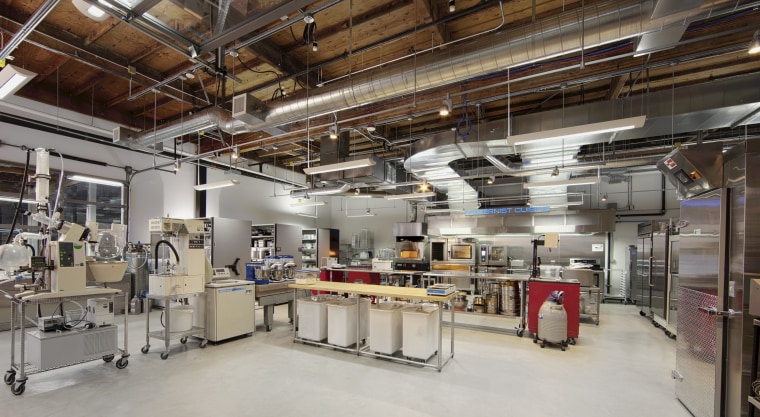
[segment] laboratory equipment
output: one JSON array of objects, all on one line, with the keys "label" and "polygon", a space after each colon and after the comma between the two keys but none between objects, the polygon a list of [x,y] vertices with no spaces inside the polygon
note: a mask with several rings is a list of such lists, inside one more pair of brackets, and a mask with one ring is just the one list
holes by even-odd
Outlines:
[{"label": "laboratory equipment", "polygon": [[87,321],[99,327],[103,326],[112,325],[114,324],[114,302],[109,298],[104,298],[99,298],[87,299],[87,316],[86,314]]},{"label": "laboratory equipment", "polygon": [[253,334],[255,330],[255,284],[251,281],[230,279],[223,277],[206,284],[206,323],[207,339],[213,342],[219,341],[239,336]]},{"label": "laboratory equipment", "polygon": [[564,295],[561,291],[553,291],[549,299],[543,302],[538,313],[538,333],[534,339],[534,343],[541,341],[541,348],[545,347],[547,343],[559,345],[562,351],[565,351],[568,345],[568,318],[566,310],[562,304]]}]

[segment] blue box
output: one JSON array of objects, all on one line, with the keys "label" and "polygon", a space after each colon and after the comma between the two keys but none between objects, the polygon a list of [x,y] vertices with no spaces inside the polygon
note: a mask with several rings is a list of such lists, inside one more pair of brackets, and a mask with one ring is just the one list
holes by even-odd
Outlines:
[{"label": "blue box", "polygon": [[266,279],[262,280],[257,279],[255,280],[254,281],[255,285],[264,285],[269,284],[270,280]]},{"label": "blue box", "polygon": [[254,281],[256,276],[255,271],[256,268],[261,268],[264,264],[264,262],[260,261],[256,261],[258,262],[248,262],[245,264],[246,268],[246,277],[245,279],[249,281]]}]

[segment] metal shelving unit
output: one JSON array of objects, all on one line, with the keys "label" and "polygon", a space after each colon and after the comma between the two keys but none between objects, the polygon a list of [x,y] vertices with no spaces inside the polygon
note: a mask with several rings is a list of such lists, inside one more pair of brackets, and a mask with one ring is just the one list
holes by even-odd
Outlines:
[{"label": "metal shelving unit", "polygon": [[[27,308],[44,304],[61,304],[73,301],[83,301],[98,297],[110,297],[112,304],[116,296],[123,296],[127,304],[129,294],[113,288],[88,288],[83,291],[77,291],[66,294],[60,293],[49,293],[19,294],[12,299],[11,318],[12,328],[14,321],[19,329],[20,338],[16,344],[16,330],[11,330],[11,346],[10,367],[4,376],[4,383],[10,386],[11,392],[16,395],[23,395],[29,375],[80,364],[100,359],[107,363],[112,362],[116,355],[121,354],[121,358],[114,363],[119,370],[128,366],[128,337],[127,314],[124,315],[123,336],[124,347],[120,349],[115,341],[112,349],[106,339],[116,340],[117,324],[93,328],[73,329],[47,338],[44,333],[37,335],[36,349],[29,349],[26,336],[36,337],[28,334],[25,327]],[[107,343],[97,344],[103,349],[96,351],[76,347],[86,344],[88,339],[94,339]],[[30,350],[36,351],[40,366],[35,366],[28,356]],[[113,332],[112,336],[104,335]],[[82,341],[74,340],[81,337]]]},{"label": "metal shelving unit", "polygon": [[165,345],[165,350],[161,354],[161,359],[167,359],[170,351],[170,344],[171,340],[179,339],[181,344],[185,344],[189,337],[201,338],[199,347],[204,349],[207,345],[207,341],[205,327],[193,326],[188,331],[174,332],[170,332],[171,314],[170,301],[178,299],[186,300],[192,298],[202,297],[205,304],[205,292],[198,293],[192,293],[167,296],[148,294],[146,298],[164,302],[164,330],[150,331],[150,321],[151,303],[148,303],[148,310],[146,314],[146,345],[141,348],[141,352],[146,355],[149,351],[151,338],[163,340]]}]

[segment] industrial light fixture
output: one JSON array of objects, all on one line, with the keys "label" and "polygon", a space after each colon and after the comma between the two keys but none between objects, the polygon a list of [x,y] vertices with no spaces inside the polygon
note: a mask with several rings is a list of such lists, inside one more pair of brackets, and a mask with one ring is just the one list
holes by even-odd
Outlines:
[{"label": "industrial light fixture", "polygon": [[322,206],[326,205],[326,202],[322,201],[309,201],[305,202],[300,199],[299,199],[297,203],[291,203],[290,206],[293,207],[307,207]]},{"label": "industrial light fixture", "polygon": [[194,59],[198,57],[198,51],[194,45],[190,45],[188,49],[189,49],[190,56],[193,60]]},{"label": "industrial light fixture", "polygon": [[181,166],[181,161],[178,159],[176,159],[174,163],[174,171],[176,172],[180,170]]},{"label": "industrial light fixture", "polygon": [[71,175],[67,177],[70,180],[97,184],[110,186],[123,187],[124,184],[121,182],[103,179],[86,176],[80,175]]},{"label": "industrial light fixture", "polygon": [[315,167],[306,168],[303,170],[305,174],[309,175],[346,170],[371,166],[375,165],[375,161],[370,158],[362,158],[333,164],[323,165]]},{"label": "industrial light fixture", "polygon": [[364,214],[354,215],[348,215],[347,213],[347,217],[351,218],[364,217],[373,217],[377,215],[376,213],[372,213],[370,209],[368,208],[367,208]]},{"label": "industrial light fixture", "polygon": [[493,176],[489,176],[487,180],[487,184],[491,185],[492,184],[495,182],[495,177]]},{"label": "industrial light fixture", "polygon": [[559,175],[559,171],[558,166],[555,166],[551,173],[551,176],[554,177]]},{"label": "industrial light fixture", "polygon": [[295,213],[298,215],[304,217],[314,218],[318,218],[318,216],[317,215],[313,215],[304,213]]},{"label": "industrial light fixture", "polygon": [[9,64],[6,64],[4,68],[0,72],[0,99],[3,99],[7,96],[13,94],[38,74]]},{"label": "industrial light fixture", "polygon": [[376,129],[375,125],[370,123],[370,124],[367,125],[366,130],[369,132],[375,132],[376,130]]},{"label": "industrial light fixture", "polygon": [[419,191],[424,192],[428,192],[430,189],[430,184],[426,181],[428,180],[423,180],[419,187]]},{"label": "industrial light fixture", "polygon": [[237,160],[239,157],[239,149],[236,145],[233,149],[232,155],[231,156],[233,160]]},{"label": "industrial light fixture", "polygon": [[446,97],[447,98],[443,100],[442,105],[438,113],[442,116],[447,116],[451,113],[453,106],[449,93],[447,93]]},{"label": "industrial light fixture", "polygon": [[432,197],[435,196],[435,192],[422,192],[418,193],[401,194],[391,195],[386,195],[385,198],[387,200],[411,199]]},{"label": "industrial light fixture", "polygon": [[313,52],[318,52],[318,45],[317,41],[314,41],[312,44],[312,48]]},{"label": "industrial light fixture", "polygon": [[606,193],[602,196],[601,200],[602,202],[606,202],[608,198],[607,193]]},{"label": "industrial light fixture", "polygon": [[529,197],[526,202],[526,206],[531,206],[532,202],[531,204],[531,200]]},{"label": "industrial light fixture", "polygon": [[550,187],[571,186],[580,185],[597,184],[601,182],[601,177],[589,177],[587,178],[581,178],[565,180],[548,181],[529,183],[524,183],[522,188],[526,189],[545,188]]},{"label": "industrial light fixture", "polygon": [[455,4],[455,0],[449,0],[449,12],[455,12],[456,9]]},{"label": "industrial light fixture", "polygon": [[642,127],[646,120],[646,115],[628,118],[568,127],[564,128],[536,132],[511,136],[507,138],[507,145],[512,146],[525,144],[547,140],[563,138],[564,139],[581,136],[627,130]]},{"label": "industrial light fixture", "polygon": [[211,183],[195,185],[193,188],[197,191],[201,191],[219,188],[234,186],[240,184],[240,180],[230,179],[220,181]]},{"label": "industrial light fixture", "polygon": [[354,193],[356,196],[360,195],[360,189],[358,188],[356,188]]},{"label": "industrial light fixture", "polygon": [[303,20],[306,24],[310,24],[314,23],[315,20],[313,16],[309,14],[305,14]]},{"label": "industrial light fixture", "polygon": [[753,38],[748,47],[748,53],[751,54],[755,54],[760,53],[760,30],[759,30],[754,33]]},{"label": "industrial light fixture", "polygon": [[462,213],[465,211],[462,209],[440,208],[442,209],[426,209],[425,212],[429,214],[444,213]]},{"label": "industrial light fixture", "polygon": [[102,21],[108,18],[108,16],[105,11],[98,7],[89,3],[84,0],[72,0],[73,5],[84,15],[89,18],[95,21]]},{"label": "industrial light fixture", "polygon": [[337,139],[338,137],[338,128],[337,121],[334,125],[329,128],[329,135],[330,139]]}]

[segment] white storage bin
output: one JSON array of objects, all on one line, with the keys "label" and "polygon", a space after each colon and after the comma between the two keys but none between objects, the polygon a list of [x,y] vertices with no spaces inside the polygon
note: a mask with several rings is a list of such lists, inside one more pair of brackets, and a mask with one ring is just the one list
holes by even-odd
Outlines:
[{"label": "white storage bin", "polygon": [[370,309],[369,324],[369,329],[370,349],[375,352],[390,355],[402,348],[402,314],[401,310],[404,304],[394,303],[382,303],[374,306]]},{"label": "white storage bin", "polygon": [[327,306],[325,303],[331,300],[335,300],[337,296],[327,295],[322,295],[308,298],[299,299],[297,303],[298,329],[298,336],[305,339],[316,341],[321,341],[327,338]]},{"label": "white storage bin", "polygon": [[170,315],[171,317],[170,328],[170,332],[183,332],[191,330],[192,328],[194,310],[191,306],[184,306],[171,307]]},{"label": "white storage bin", "polygon": [[[357,321],[356,298],[350,298],[326,303],[328,312],[328,343],[343,347],[347,347],[357,342]],[[360,301],[360,332],[359,339],[363,340],[367,338],[369,325],[368,321],[370,300],[363,298]]]},{"label": "white storage bin", "polygon": [[403,325],[402,349],[404,356],[417,359],[427,360],[438,350],[439,322],[439,318],[440,312],[437,305],[425,304],[402,309]]}]

